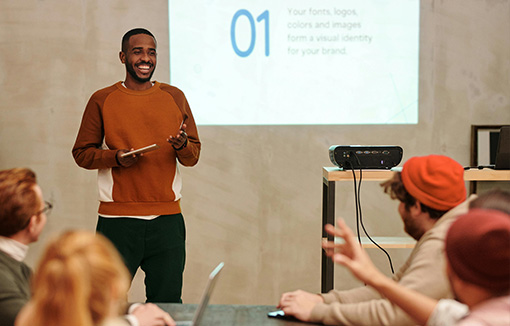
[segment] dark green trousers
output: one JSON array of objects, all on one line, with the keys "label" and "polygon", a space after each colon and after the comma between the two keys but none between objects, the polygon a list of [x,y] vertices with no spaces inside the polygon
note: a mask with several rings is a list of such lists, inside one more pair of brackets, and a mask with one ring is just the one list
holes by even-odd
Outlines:
[{"label": "dark green trousers", "polygon": [[133,278],[139,266],[145,273],[145,282],[147,302],[183,303],[181,298],[183,275],[185,263],[185,246],[186,232],[183,217],[181,213],[173,215],[162,215],[152,220],[145,220],[133,218],[99,218],[96,230],[110,239],[122,256],[127,267]]}]

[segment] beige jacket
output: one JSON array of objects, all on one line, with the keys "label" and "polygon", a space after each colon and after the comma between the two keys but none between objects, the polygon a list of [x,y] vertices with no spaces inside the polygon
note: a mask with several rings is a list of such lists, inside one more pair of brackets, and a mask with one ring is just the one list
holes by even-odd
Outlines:
[{"label": "beige jacket", "polygon": [[[447,230],[454,220],[460,215],[467,212],[469,203],[472,199],[472,196],[466,201],[449,211],[438,220],[432,229],[425,233],[417,243],[410,256],[405,263],[394,276],[393,279],[402,285],[435,299],[452,298],[452,294],[445,271],[444,242]],[[381,325],[399,326],[404,325],[415,325],[414,321],[402,310],[383,297],[376,291],[369,287],[361,287],[346,291],[338,291],[334,290],[322,295],[325,303],[317,304],[311,313],[311,321],[323,323],[327,325],[343,325],[347,326],[354,325],[368,325],[372,326]]]}]

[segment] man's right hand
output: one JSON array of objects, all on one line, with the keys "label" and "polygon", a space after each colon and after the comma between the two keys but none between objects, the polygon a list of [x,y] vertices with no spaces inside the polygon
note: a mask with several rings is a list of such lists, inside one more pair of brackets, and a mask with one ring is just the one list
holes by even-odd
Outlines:
[{"label": "man's right hand", "polygon": [[300,320],[305,321],[310,321],[311,313],[316,304],[325,302],[322,296],[301,290],[296,290],[298,291],[289,292],[282,294],[277,308],[283,310],[286,315],[290,315],[295,317]]},{"label": "man's right hand", "polygon": [[348,227],[343,219],[338,219],[336,228],[330,224],[325,225],[325,231],[329,234],[337,238],[343,238],[344,243],[336,243],[333,241],[329,241],[323,242],[322,246],[325,250],[327,256],[331,257],[333,261],[348,268],[353,275],[366,284],[373,286],[379,282],[384,281],[388,278],[377,269],[364,249],[359,244],[356,240],[355,236],[350,228]]},{"label": "man's right hand", "polygon": [[131,150],[123,149],[118,151],[117,150],[116,156],[117,162],[123,167],[128,167],[136,163],[137,162],[140,155],[135,155],[135,154],[122,157],[121,155],[130,151]]}]

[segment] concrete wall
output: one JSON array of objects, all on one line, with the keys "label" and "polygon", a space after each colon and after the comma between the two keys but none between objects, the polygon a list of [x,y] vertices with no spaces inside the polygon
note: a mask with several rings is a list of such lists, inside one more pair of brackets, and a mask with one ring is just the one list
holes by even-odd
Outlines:
[{"label": "concrete wall", "polygon": [[[198,302],[208,272],[221,260],[227,263],[212,302],[243,304],[276,304],[281,292],[300,288],[314,292],[320,291],[320,262],[322,166],[330,166],[327,148],[334,144],[394,144],[404,147],[404,160],[412,156],[435,153],[448,155],[465,165],[469,165],[471,124],[510,124],[510,0],[422,0],[421,4],[419,124],[415,125],[346,126],[275,126],[267,127],[233,126],[202,126],[199,130],[203,145],[201,160],[195,168],[183,168],[184,185],[182,205],[188,231],[188,259],[185,273],[184,302]],[[0,169],[23,166],[35,169],[46,197],[55,207],[41,240],[31,247],[28,262],[33,265],[48,237],[62,229],[76,228],[95,229],[97,207],[96,173],[78,168],[70,154],[85,105],[92,92],[124,78],[124,68],[117,59],[121,37],[130,28],[142,26],[152,31],[158,39],[158,67],[154,76],[157,81],[169,82],[167,1],[97,0],[1,0],[0,6]],[[366,182],[362,188],[363,215],[366,227],[373,236],[405,235],[394,203],[380,191],[378,184]],[[337,184],[337,212],[353,227],[355,219],[351,184]],[[358,284],[337,267],[336,283],[340,289]],[[143,299],[141,278],[137,277],[130,296],[134,300]],[[385,257],[380,252],[370,251],[382,270],[389,270]],[[395,265],[401,264],[408,253],[404,250],[391,250]]]}]

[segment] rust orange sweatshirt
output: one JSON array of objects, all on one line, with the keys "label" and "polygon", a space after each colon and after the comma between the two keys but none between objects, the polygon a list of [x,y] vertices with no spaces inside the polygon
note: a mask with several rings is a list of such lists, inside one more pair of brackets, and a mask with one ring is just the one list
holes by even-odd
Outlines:
[{"label": "rust orange sweatshirt", "polygon": [[[201,146],[196,125],[187,101],[182,91],[167,84],[156,82],[150,89],[143,91],[128,90],[119,82],[112,86],[99,90],[92,95],[86,107],[72,153],[77,164],[86,169],[98,169],[99,205],[99,214],[125,216],[137,216],[175,214],[180,212],[179,200],[181,196],[180,192],[182,183],[177,164],[177,159],[183,166],[193,166],[198,162]],[[144,147],[154,143],[159,144],[159,149],[145,154],[131,167],[122,167],[117,163],[116,154],[118,150]],[[170,135],[177,136],[182,121],[187,125],[188,141],[186,147],[176,151],[166,140]]]}]

